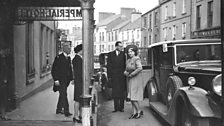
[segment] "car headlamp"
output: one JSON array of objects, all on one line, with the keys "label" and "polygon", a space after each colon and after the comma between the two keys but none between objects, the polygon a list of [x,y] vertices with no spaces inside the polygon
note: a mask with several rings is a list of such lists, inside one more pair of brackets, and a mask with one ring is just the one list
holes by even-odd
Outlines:
[{"label": "car headlamp", "polygon": [[212,83],[213,89],[216,94],[220,96],[222,96],[222,77],[220,73],[219,75],[218,75],[213,79]]},{"label": "car headlamp", "polygon": [[188,83],[191,87],[192,86],[196,84],[196,79],[193,77],[189,77],[188,79]]}]

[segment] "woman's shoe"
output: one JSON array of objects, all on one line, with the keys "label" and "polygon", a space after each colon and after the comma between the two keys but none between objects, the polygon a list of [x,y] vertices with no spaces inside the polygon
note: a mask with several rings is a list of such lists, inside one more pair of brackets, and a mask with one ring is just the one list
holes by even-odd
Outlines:
[{"label": "woman's shoe", "polygon": [[136,114],[132,114],[129,118],[130,119],[132,119],[136,117],[138,113],[134,113]]},{"label": "woman's shoe", "polygon": [[0,116],[0,119],[4,121],[8,121],[12,119],[6,117]]},{"label": "woman's shoe", "polygon": [[143,111],[141,109],[140,114],[143,115],[144,115]]},{"label": "woman's shoe", "polygon": [[83,122],[79,119],[75,119],[77,118],[73,117],[73,122],[81,123]]},{"label": "woman's shoe", "polygon": [[135,119],[139,119],[143,114],[142,110],[141,112],[137,113],[137,116],[136,114]]}]

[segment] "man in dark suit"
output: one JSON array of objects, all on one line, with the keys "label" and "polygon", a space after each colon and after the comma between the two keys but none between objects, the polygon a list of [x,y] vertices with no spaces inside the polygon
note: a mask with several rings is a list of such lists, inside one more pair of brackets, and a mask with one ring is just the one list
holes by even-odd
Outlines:
[{"label": "man in dark suit", "polygon": [[114,110],[113,112],[121,111],[122,113],[124,110],[124,101],[126,94],[126,83],[124,73],[123,75],[125,68],[125,55],[123,51],[123,46],[121,42],[119,41],[118,40],[115,44],[116,49],[108,54],[108,58],[107,67],[108,71],[107,72],[109,81],[110,81],[112,89],[112,97],[114,100]]},{"label": "man in dark suit", "polygon": [[[67,97],[67,88],[69,84],[73,77],[72,73],[71,60],[69,56],[68,55],[70,54],[71,50],[70,44],[64,43],[62,46],[62,53],[55,57],[55,60],[54,60],[51,73],[54,81],[55,85],[59,87],[59,97],[57,105],[56,114],[63,114],[67,117],[72,115],[69,111],[69,105]],[[62,110],[63,108],[64,110],[64,111]]]}]

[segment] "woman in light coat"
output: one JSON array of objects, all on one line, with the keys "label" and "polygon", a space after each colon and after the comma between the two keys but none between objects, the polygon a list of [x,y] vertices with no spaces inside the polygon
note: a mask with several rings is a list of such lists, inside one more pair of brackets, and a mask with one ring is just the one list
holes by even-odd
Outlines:
[{"label": "woman in light coat", "polygon": [[141,73],[142,67],[141,61],[139,57],[138,55],[137,57],[137,51],[138,51],[137,47],[132,47],[128,49],[128,55],[129,57],[126,63],[126,69],[124,73],[124,74],[127,78],[128,86],[128,97],[131,101],[132,107],[133,112],[129,118],[129,119],[133,119],[133,118],[137,119],[141,117],[143,115],[143,111],[140,110],[139,101],[143,100],[143,95],[144,89],[142,85],[142,83],[138,83],[142,81],[140,76],[139,75],[140,71]]}]

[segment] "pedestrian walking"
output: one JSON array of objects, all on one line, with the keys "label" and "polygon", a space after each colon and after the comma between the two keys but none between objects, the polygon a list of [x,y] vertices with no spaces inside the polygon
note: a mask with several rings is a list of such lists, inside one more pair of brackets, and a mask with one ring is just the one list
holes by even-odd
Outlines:
[{"label": "pedestrian walking", "polygon": [[8,66],[6,62],[6,57],[8,54],[9,53],[9,49],[1,49],[0,52],[0,115],[1,113],[0,117],[0,120],[10,120],[10,119],[6,117],[7,101],[7,87],[8,81],[9,71]]},{"label": "pedestrian walking", "polygon": [[124,74],[127,78],[128,88],[128,97],[131,101],[132,107],[133,112],[129,118],[130,119],[136,118],[136,119],[140,118],[143,114],[143,111],[141,111],[139,105],[139,101],[143,100],[144,88],[141,76],[139,73],[141,72],[142,68],[141,61],[139,57],[138,55],[137,57],[137,52],[138,50],[137,46],[132,46],[129,48],[127,47],[128,58],[126,64],[126,68]]},{"label": "pedestrian walking", "polygon": [[112,97],[114,101],[114,111],[112,112],[116,112],[119,111],[124,112],[124,100],[126,96],[126,82],[124,74],[123,75],[125,68],[125,54],[123,51],[123,46],[121,42],[119,41],[118,40],[115,44],[116,49],[113,51],[108,53],[107,72],[108,78],[112,88]]},{"label": "pedestrian walking", "polygon": [[81,98],[83,87],[83,83],[82,78],[83,80],[83,74],[82,76],[83,72],[82,67],[83,67],[82,62],[83,62],[82,55],[82,44],[78,45],[74,48],[74,51],[76,54],[72,61],[73,67],[74,83],[74,113],[73,122],[77,122],[79,123],[83,122],[81,120],[81,105],[80,107]]},{"label": "pedestrian walking", "polygon": [[107,72],[107,68],[106,67],[102,67],[102,71],[100,81],[101,79],[101,83],[102,91],[105,91],[105,86],[107,86],[108,82]]},{"label": "pedestrian walking", "polygon": [[67,117],[72,115],[69,111],[69,105],[67,95],[67,87],[69,86],[70,82],[71,81],[73,77],[72,78],[72,73],[71,60],[69,55],[71,51],[71,48],[69,43],[63,43],[62,46],[62,53],[55,57],[55,60],[54,60],[51,73],[56,87],[57,86],[58,86],[59,96],[57,105],[56,114],[63,114]]}]

